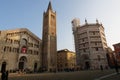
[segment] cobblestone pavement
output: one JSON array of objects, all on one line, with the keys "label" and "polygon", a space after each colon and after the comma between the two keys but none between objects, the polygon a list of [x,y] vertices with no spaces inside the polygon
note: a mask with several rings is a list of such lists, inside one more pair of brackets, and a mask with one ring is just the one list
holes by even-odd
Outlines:
[{"label": "cobblestone pavement", "polygon": [[[106,70],[102,71],[98,70],[92,70],[94,71],[90,70],[88,71],[84,71],[70,72],[65,72],[51,73],[46,73],[32,74],[10,74],[9,76],[9,80],[93,80],[97,79],[102,76],[109,75],[107,74],[112,74],[116,71],[112,70]],[[111,80],[116,80],[116,79],[115,78],[119,78],[117,80],[118,80],[119,79],[120,80],[120,79],[120,75],[118,74],[119,75],[115,75],[110,78],[114,78],[112,79],[110,79]],[[109,80],[107,78],[104,80]],[[101,80],[100,78],[99,80]],[[101,79],[103,80],[105,79]]]},{"label": "cobblestone pavement", "polygon": [[112,76],[102,79],[100,80],[120,80],[120,73],[118,74],[116,74]]}]

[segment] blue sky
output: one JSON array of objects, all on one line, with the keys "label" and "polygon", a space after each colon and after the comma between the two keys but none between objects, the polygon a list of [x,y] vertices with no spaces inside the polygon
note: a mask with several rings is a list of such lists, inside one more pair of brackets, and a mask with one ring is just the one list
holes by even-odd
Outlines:
[{"label": "blue sky", "polygon": [[[57,12],[57,46],[58,50],[66,48],[70,50],[74,50],[74,38],[72,34],[72,29],[71,22],[73,18],[78,18],[80,19],[80,23],[81,25],[85,23],[85,18],[87,19],[88,23],[94,23],[96,22],[96,18],[102,23],[105,29],[105,32],[108,45],[109,46],[112,48],[112,45],[120,42],[119,31],[120,33],[120,0],[51,0],[53,9],[54,10]],[[19,28],[27,28],[35,34],[42,39],[42,30],[43,16],[43,12],[47,10],[48,4],[50,0],[0,0],[0,30],[12,29]]]}]

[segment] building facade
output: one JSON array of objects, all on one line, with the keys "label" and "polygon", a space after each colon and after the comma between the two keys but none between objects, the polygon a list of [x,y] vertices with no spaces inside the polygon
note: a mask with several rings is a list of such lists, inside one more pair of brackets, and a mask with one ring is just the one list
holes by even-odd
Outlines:
[{"label": "building facade", "polygon": [[106,53],[108,64],[109,67],[112,68],[115,66],[115,52],[113,51],[112,50],[109,46],[107,49],[107,55]]},{"label": "building facade", "polygon": [[57,45],[56,30],[56,12],[53,11],[52,6],[50,1],[46,12],[43,13],[43,26],[42,41],[42,67],[43,71],[49,71],[51,72],[56,71],[57,67]]},{"label": "building facade", "polygon": [[[35,35],[27,29],[25,28],[19,28],[21,29],[8,30],[4,30],[0,31],[0,70],[2,66],[7,66],[6,67],[6,70],[11,71],[21,70],[25,70],[38,71],[39,67],[40,69],[41,63],[41,39],[40,39]],[[4,65],[3,64],[4,62]]]},{"label": "building facade", "polygon": [[81,66],[81,68],[86,69],[99,69],[101,67],[105,67],[109,64],[107,64],[106,53],[107,44],[105,34],[103,25],[98,22],[98,20],[95,21],[97,22],[92,24],[91,22],[90,24],[86,22],[88,21],[86,20],[85,19],[85,23],[84,25],[80,25],[80,23],[79,19],[73,19],[72,22],[71,21],[73,27],[72,28],[74,37],[75,47],[76,53],[77,65]]},{"label": "building facade", "polygon": [[64,50],[59,50],[57,53],[57,65],[58,71],[71,71],[75,69],[76,63],[76,56],[75,52],[70,51],[67,49],[62,49]]},{"label": "building facade", "polygon": [[120,43],[115,44],[113,45],[115,54],[115,60],[116,60],[118,65],[120,66]]}]

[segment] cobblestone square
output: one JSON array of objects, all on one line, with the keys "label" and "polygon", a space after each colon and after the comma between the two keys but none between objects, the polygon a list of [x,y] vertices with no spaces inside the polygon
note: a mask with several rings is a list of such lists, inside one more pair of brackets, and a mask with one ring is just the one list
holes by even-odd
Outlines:
[{"label": "cobblestone square", "polygon": [[[92,70],[94,71],[90,70],[88,71],[84,71],[70,72],[64,72],[50,73],[41,73],[37,74],[39,73],[33,74],[9,74],[9,80],[114,80],[112,79],[116,80],[120,80],[120,74],[116,74],[115,73],[115,70],[102,70],[104,71],[96,70]],[[116,75],[113,75],[109,77],[101,79],[100,77],[106,76],[107,75],[111,75],[109,74],[114,74]]]}]

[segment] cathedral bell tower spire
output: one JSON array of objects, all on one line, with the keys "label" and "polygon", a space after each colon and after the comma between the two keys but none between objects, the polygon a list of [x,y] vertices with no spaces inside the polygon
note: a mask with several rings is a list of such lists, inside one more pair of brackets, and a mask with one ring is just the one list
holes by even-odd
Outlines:
[{"label": "cathedral bell tower spire", "polygon": [[47,10],[47,11],[52,10],[51,0],[50,2],[49,0],[49,4]]}]

